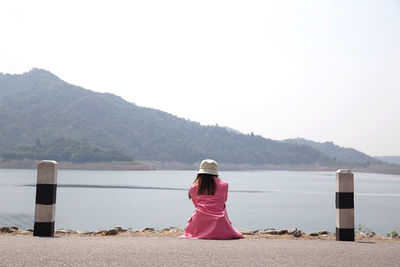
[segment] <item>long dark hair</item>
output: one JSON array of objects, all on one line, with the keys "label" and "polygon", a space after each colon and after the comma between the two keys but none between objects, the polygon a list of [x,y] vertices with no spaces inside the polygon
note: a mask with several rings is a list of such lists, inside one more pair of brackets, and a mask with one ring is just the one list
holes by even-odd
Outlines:
[{"label": "long dark hair", "polygon": [[[214,178],[217,175],[207,174],[198,174],[194,182],[195,184],[197,181],[198,185],[198,192],[196,192],[200,195],[213,195],[215,194],[216,184]],[[191,197],[189,192],[189,194],[188,193],[190,199]]]}]

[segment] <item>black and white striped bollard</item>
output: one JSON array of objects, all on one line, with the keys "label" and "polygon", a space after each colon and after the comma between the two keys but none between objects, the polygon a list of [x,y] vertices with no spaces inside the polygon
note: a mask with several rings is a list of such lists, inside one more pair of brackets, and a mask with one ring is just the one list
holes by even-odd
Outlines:
[{"label": "black and white striped bollard", "polygon": [[349,170],[338,170],[336,173],[336,241],[354,241],[354,178],[353,173]]},{"label": "black and white striped bollard", "polygon": [[35,214],[34,231],[33,235],[36,236],[50,237],[54,236],[55,216],[56,193],[57,185],[57,161],[45,161],[40,161],[38,165],[37,174],[36,197]]}]

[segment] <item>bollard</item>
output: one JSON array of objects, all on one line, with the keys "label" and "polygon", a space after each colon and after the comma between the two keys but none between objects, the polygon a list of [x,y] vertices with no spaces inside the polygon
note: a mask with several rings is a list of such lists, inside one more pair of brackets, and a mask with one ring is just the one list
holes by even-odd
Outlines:
[{"label": "bollard", "polygon": [[54,237],[55,213],[56,196],[57,182],[57,161],[49,161],[40,161],[38,165],[37,174],[36,197],[34,231],[33,235],[35,236]]},{"label": "bollard", "polygon": [[354,241],[354,178],[353,173],[349,170],[338,170],[336,173],[336,241]]}]

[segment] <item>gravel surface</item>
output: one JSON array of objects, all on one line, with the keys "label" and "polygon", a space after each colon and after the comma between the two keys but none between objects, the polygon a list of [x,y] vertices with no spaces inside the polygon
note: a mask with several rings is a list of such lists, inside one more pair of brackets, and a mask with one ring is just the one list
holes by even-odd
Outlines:
[{"label": "gravel surface", "polygon": [[196,265],[219,266],[374,266],[400,266],[400,242],[368,242],[364,241],[350,242],[340,242],[329,240],[247,238],[239,240],[190,240],[181,238],[166,236],[62,236],[51,238],[43,238],[26,235],[0,235],[0,266],[141,266],[192,266]]}]

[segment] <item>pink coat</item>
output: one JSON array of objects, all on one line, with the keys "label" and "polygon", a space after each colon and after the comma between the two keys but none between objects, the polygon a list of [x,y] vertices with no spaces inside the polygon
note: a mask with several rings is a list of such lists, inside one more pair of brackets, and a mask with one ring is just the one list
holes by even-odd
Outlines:
[{"label": "pink coat", "polygon": [[228,194],[228,183],[215,176],[216,188],[214,195],[197,195],[198,188],[198,184],[194,183],[190,188],[189,193],[192,198],[193,203],[195,207],[195,210],[187,223],[185,230],[185,237],[188,238],[211,239],[230,239],[243,238],[243,235],[234,228],[229,220],[225,205]]}]

